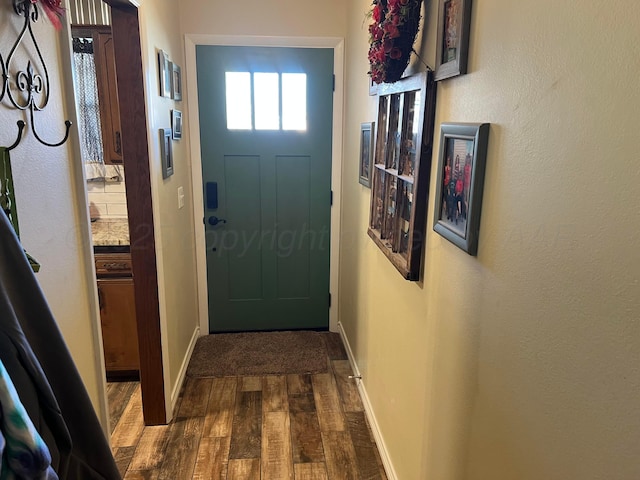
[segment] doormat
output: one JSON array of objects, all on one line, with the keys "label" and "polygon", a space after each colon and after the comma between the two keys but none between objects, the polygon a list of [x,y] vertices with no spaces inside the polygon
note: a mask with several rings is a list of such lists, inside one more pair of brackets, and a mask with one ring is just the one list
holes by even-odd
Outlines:
[{"label": "doormat", "polygon": [[287,331],[285,332],[263,332],[211,334],[198,339],[187,372],[187,376],[198,377],[251,376],[318,373],[327,372],[328,354],[323,332],[307,331]]}]

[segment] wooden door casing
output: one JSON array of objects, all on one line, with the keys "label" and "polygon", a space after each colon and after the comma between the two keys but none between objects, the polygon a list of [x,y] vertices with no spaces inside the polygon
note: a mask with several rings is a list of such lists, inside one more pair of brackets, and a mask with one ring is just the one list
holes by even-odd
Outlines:
[{"label": "wooden door casing", "polygon": [[145,77],[142,62],[143,57],[140,39],[140,25],[137,6],[125,0],[105,0],[111,6],[115,61],[119,74],[117,83],[120,109],[123,155],[125,160],[127,205],[129,218],[133,275],[136,280],[135,290],[137,329],[140,338],[144,338],[144,342],[139,342],[140,372],[144,421],[146,425],[166,424],[172,414],[167,408],[165,392],[164,372],[160,318],[153,207],[151,192],[151,174],[145,97],[144,93]]}]

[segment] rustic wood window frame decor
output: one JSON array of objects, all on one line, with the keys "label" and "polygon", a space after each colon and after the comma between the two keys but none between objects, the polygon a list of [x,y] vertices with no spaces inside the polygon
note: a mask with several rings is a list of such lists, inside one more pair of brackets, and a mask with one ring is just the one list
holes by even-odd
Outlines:
[{"label": "rustic wood window frame decor", "polygon": [[378,85],[378,113],[375,155],[372,170],[372,184],[370,218],[368,234],[406,280],[419,280],[424,239],[434,131],[436,87],[432,72],[428,71],[404,78],[395,83]]}]

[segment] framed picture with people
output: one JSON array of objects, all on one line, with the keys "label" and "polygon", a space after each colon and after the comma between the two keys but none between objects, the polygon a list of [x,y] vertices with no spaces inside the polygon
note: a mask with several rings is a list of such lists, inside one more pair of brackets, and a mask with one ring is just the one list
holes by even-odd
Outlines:
[{"label": "framed picture with people", "polygon": [[437,179],[436,202],[434,217],[434,230],[457,246],[471,255],[477,255],[479,230],[488,139],[490,123],[442,123],[440,131],[440,148]]}]

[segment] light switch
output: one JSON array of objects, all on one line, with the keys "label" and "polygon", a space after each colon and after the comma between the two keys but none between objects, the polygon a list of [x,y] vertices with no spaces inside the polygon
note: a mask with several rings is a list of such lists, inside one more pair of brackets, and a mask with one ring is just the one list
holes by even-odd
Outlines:
[{"label": "light switch", "polygon": [[180,209],[184,207],[184,190],[182,186],[181,186],[179,187],[178,188],[178,208]]}]

